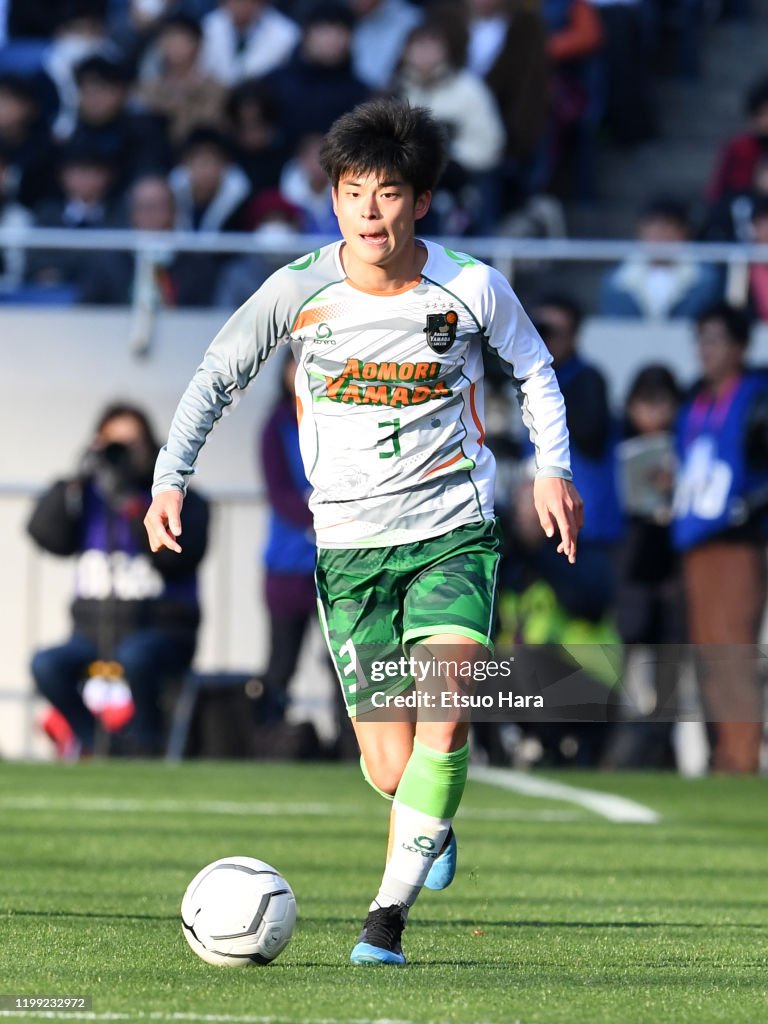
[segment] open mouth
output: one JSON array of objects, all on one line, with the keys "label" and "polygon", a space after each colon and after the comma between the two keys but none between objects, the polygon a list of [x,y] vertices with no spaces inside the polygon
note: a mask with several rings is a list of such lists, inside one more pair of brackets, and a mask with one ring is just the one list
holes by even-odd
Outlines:
[{"label": "open mouth", "polygon": [[387,241],[388,237],[386,232],[377,232],[373,233],[360,234],[360,238],[367,244],[375,246],[383,246]]}]

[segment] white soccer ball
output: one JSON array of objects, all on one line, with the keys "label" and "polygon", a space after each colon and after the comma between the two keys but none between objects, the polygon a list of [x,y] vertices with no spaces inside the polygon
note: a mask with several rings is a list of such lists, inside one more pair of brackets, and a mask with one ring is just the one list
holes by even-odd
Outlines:
[{"label": "white soccer ball", "polygon": [[296,901],[290,885],[272,866],[255,858],[234,856],[218,860],[204,867],[191,881],[184,895],[181,906],[182,930],[191,948],[204,960],[213,965],[240,966],[252,964],[267,965],[285,948],[293,933],[296,919]]}]

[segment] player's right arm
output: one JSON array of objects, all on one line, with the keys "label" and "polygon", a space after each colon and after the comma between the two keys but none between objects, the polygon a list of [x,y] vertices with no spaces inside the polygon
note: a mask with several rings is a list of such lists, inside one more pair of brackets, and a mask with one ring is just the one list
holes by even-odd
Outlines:
[{"label": "player's right arm", "polygon": [[243,391],[250,383],[267,357],[279,342],[288,338],[290,331],[291,305],[283,271],[278,271],[229,319],[213,341],[179,402],[171,424],[167,443],[160,451],[156,462],[152,492],[153,500],[144,521],[151,549],[155,551],[165,548],[178,553],[182,550],[177,539],[181,534],[181,513],[184,495],[200,451],[211,432],[238,391]]}]

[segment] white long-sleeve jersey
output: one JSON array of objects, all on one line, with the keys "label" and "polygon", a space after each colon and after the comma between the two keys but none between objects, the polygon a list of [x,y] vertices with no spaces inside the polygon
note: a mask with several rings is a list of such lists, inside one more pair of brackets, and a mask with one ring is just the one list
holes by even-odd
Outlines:
[{"label": "white long-sleeve jersey", "polygon": [[428,256],[419,280],[395,294],[362,291],[346,278],[337,241],[280,269],[228,320],[211,345],[176,409],[167,444],[158,456],[153,492],[184,490],[202,445],[238,389],[245,389],[273,349],[289,342],[298,362],[296,393],[301,453],[312,492],[310,500],[319,548],[385,546],[423,540],[493,516],[495,461],[485,442],[482,343],[494,348],[519,383],[524,420],[536,450],[537,475],[571,478],[565,410],[548,352],[506,279],[492,268],[468,256],[424,241]]}]

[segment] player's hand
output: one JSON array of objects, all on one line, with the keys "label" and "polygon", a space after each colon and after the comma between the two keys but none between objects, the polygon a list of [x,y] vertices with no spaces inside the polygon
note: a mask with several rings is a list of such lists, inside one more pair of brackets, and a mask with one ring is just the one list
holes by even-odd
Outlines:
[{"label": "player's hand", "polygon": [[144,519],[144,523],[147,533],[151,550],[155,553],[164,547],[179,554],[182,550],[176,539],[181,535],[181,510],[184,498],[183,494],[177,490],[170,490],[156,494]]},{"label": "player's hand", "polygon": [[552,538],[557,528],[561,538],[557,549],[558,553],[563,553],[571,564],[575,563],[578,532],[583,526],[583,502],[581,496],[572,483],[561,478],[552,477],[536,479],[534,483],[534,502],[541,526],[547,536]]}]

